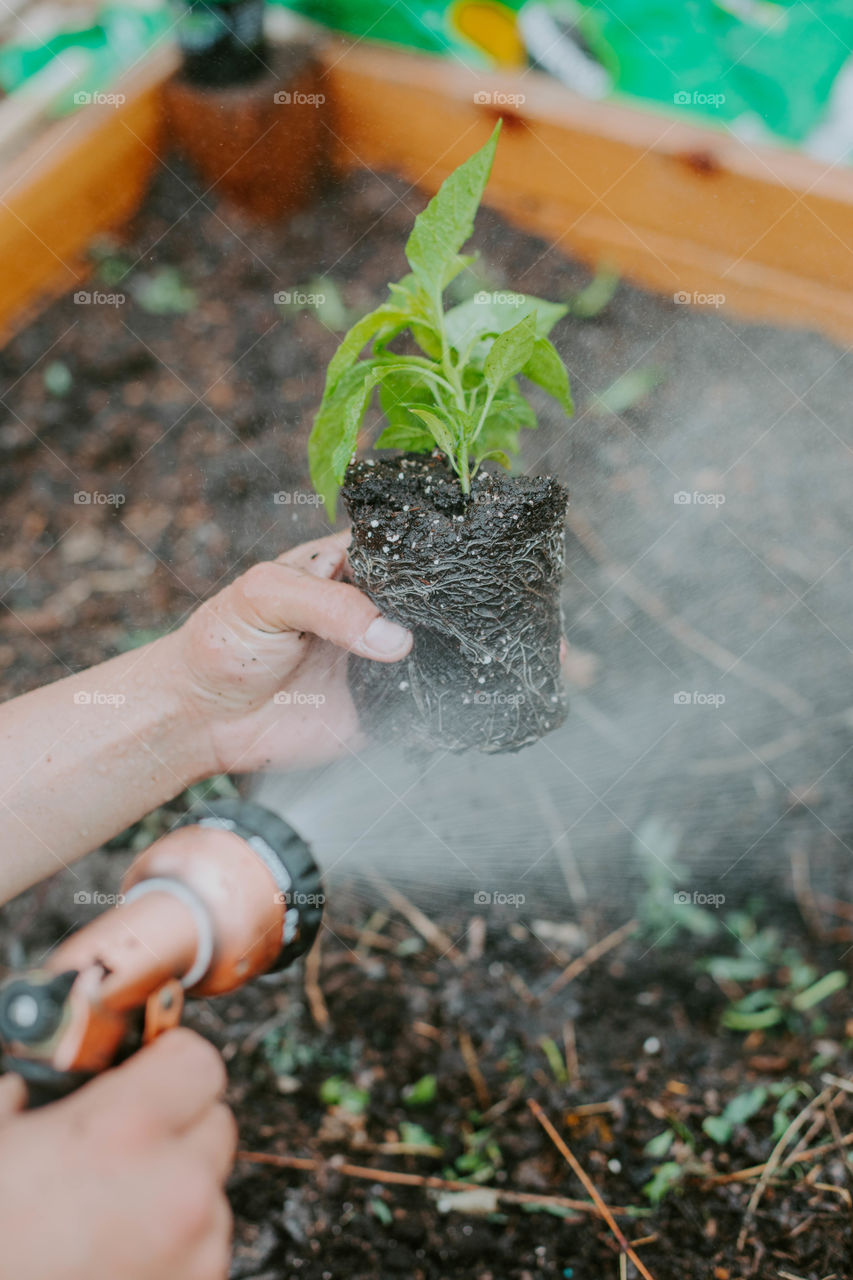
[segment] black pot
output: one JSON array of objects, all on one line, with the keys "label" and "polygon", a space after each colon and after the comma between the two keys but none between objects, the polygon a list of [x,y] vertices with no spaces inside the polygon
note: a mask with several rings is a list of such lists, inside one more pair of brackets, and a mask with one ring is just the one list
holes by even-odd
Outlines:
[{"label": "black pot", "polygon": [[408,657],[395,665],[350,658],[349,686],[364,727],[373,735],[428,750],[517,751],[562,724],[567,712],[560,671],[560,593],[564,554],[563,529],[568,493],[553,477],[515,477],[479,470],[467,496],[441,457],[407,454],[400,457],[358,461],[349,466],[341,492],[353,527],[349,558],[351,578],[388,616],[413,630],[415,643]]}]

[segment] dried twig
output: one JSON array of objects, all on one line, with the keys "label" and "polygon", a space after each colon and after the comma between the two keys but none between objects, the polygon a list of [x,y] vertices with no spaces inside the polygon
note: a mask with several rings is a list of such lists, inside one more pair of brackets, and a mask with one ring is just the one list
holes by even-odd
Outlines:
[{"label": "dried twig", "polygon": [[[350,1164],[346,1162],[336,1163],[312,1157],[299,1157],[241,1150],[237,1154],[236,1159],[246,1163],[307,1172],[316,1172],[326,1169],[346,1177],[389,1185],[411,1186],[442,1191],[470,1191],[479,1185],[468,1181],[443,1179],[438,1177],[406,1173]],[[562,1209],[599,1216],[599,1210],[594,1203],[567,1197],[521,1192],[486,1185],[483,1190],[492,1192],[498,1200],[506,1204],[533,1205]],[[631,1206],[613,1206],[608,1211],[615,1216],[633,1216],[637,1211]]]},{"label": "dried twig", "polygon": [[825,911],[840,918],[853,921],[853,904],[835,899],[827,895],[816,893],[815,900],[818,906]]},{"label": "dried twig", "polygon": [[488,1110],[492,1104],[488,1088],[479,1064],[476,1051],[469,1033],[462,1027],[459,1032],[459,1039],[460,1047],[467,1071],[474,1087],[479,1105],[482,1110]]},{"label": "dried twig", "polygon": [[310,1011],[316,1026],[321,1030],[325,1030],[330,1024],[330,1017],[320,985],[321,951],[322,936],[318,936],[313,947],[308,951],[305,962],[305,991]]},{"label": "dried twig", "polygon": [[590,946],[581,956],[575,958],[549,986],[541,998],[543,1002],[553,997],[569,983],[586,971],[603,956],[612,950],[638,929],[638,920],[632,919]]},{"label": "dried twig", "polygon": [[810,703],[787,685],[773,678],[742,660],[734,653],[697,630],[683,618],[669,610],[661,598],[634,578],[630,569],[617,563],[606,546],[584,518],[575,510],[570,509],[567,516],[567,525],[592,557],[612,573],[615,586],[649,617],[684,646],[701,657],[726,675],[733,673],[744,682],[762,690],[788,710],[798,715],[808,715],[812,709]]},{"label": "dried twig", "polygon": [[442,955],[450,959],[455,966],[464,967],[464,958],[446,933],[442,930],[398,890],[391,885],[382,877],[374,873],[371,877],[372,881],[383,894],[391,905],[403,915],[417,932]]},{"label": "dried twig", "polygon": [[580,1069],[574,1021],[568,1019],[563,1026],[563,1039],[566,1068],[568,1082],[573,1085],[579,1086],[581,1082]]},{"label": "dried twig", "polygon": [[364,927],[357,927],[339,920],[334,920],[333,924],[327,926],[336,936],[355,939],[356,945],[352,955],[357,963],[366,959],[365,953],[368,948],[390,951],[395,950],[399,943],[392,938],[380,934],[369,928],[369,920]]},{"label": "dried twig", "polygon": [[827,1088],[809,1102],[792,1120],[778,1140],[752,1192],[737,1241],[737,1248],[739,1252],[743,1250],[748,1232],[754,1218],[757,1208],[771,1177],[781,1162],[783,1151],[800,1131],[810,1116],[824,1104],[832,1090]]},{"label": "dried twig", "polygon": [[594,1184],[535,1099],[528,1099],[528,1106],[551,1140],[566,1160],[590,1196],[597,1209],[599,1216],[606,1222],[624,1255],[628,1257],[645,1280],[654,1280],[624,1235],[615,1220],[613,1212],[606,1204]]},{"label": "dried twig", "polygon": [[808,929],[815,938],[823,939],[826,933],[811,883],[809,857],[808,850],[802,846],[792,850],[790,859],[793,890],[799,911]]},{"label": "dried twig", "polygon": [[552,841],[549,852],[553,851],[562,871],[570,896],[577,907],[581,910],[587,905],[589,898],[565,825],[564,819],[557,808],[550,793],[542,783],[540,777],[529,761],[525,761],[525,768],[529,789],[536,797],[537,810]]},{"label": "dried twig", "polygon": [[[837,1140],[823,1143],[813,1148],[798,1153],[795,1163],[800,1164],[812,1163],[840,1148],[843,1150],[853,1145],[853,1133],[848,1133]],[[735,1182],[746,1181],[761,1176],[767,1167],[767,1162],[724,1174],[714,1174],[704,1180],[704,1185],[723,1185]],[[787,1159],[782,1165],[783,1172],[789,1165]]]}]

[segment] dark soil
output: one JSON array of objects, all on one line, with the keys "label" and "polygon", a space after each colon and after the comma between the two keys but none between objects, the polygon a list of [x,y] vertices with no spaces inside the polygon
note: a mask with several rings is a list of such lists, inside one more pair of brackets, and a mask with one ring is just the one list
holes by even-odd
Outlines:
[{"label": "dark soil", "polygon": [[382,667],[361,659],[351,660],[351,685],[361,718],[377,736],[396,738],[424,751],[477,749],[489,753],[520,750],[562,724],[566,714],[559,650],[561,632],[560,599],[567,492],[555,478],[510,477],[481,470],[474,478],[467,500],[455,476],[440,458],[409,455],[396,459],[367,459],[350,465],[342,493],[353,532],[349,561],[354,583],[366,591],[387,615],[414,630],[413,650],[403,662]]},{"label": "dark soil", "polygon": [[[853,1132],[851,1095],[822,1078],[851,1076],[853,1033],[845,992],[771,1030],[740,1034],[720,1027],[730,1001],[765,987],[787,991],[800,961],[821,974],[850,965],[850,725],[847,716],[849,591],[851,429],[846,355],[821,338],[735,324],[624,286],[600,319],[562,324],[554,338],[569,360],[579,412],[571,433],[574,530],[570,542],[567,629],[575,651],[573,712],[563,729],[512,762],[564,759],[556,833],[569,828],[591,895],[567,898],[551,835],[535,847],[551,887],[525,909],[445,899],[430,915],[454,946],[432,945],[374,888],[371,910],[359,910],[341,886],[330,903],[313,987],[299,968],[190,1011],[194,1024],[224,1049],[245,1150],[317,1159],[315,1170],[239,1163],[230,1186],[237,1217],[234,1280],[445,1280],[618,1280],[621,1260],[608,1229],[592,1215],[557,1216],[548,1196],[587,1197],[524,1104],[536,1097],[610,1205],[634,1209],[618,1220],[656,1280],[824,1280],[851,1276],[851,1169],[833,1135]],[[260,230],[218,207],[177,170],[160,177],[121,254],[133,267],[122,307],[80,307],[64,297],[2,352],[0,664],[7,696],[65,674],[176,623],[199,599],[254,560],[327,530],[319,509],[306,501],[305,441],[338,333],[310,312],[280,314],[273,294],[327,274],[352,312],[366,311],[404,268],[401,248],[421,199],[386,178],[360,174],[284,228]],[[693,884],[713,888],[706,867],[739,863],[725,890],[758,930],[777,927],[781,946],[758,978],[716,982],[706,961],[737,953],[732,916],[708,939],[683,926],[669,885],[653,899],[671,913],[653,928],[625,847],[654,820],[679,823]],[[771,1177],[740,1249],[737,1242],[755,1180],[721,1180],[769,1160],[778,1096],[716,1143],[702,1125],[751,1088],[800,1088],[787,1117],[826,1088],[828,1099],[799,1134],[812,1153]],[[674,690],[717,690],[721,677],[630,583],[651,581],[673,611],[790,686],[814,709],[778,708],[779,692],[729,676],[726,712],[673,705]],[[64,875],[3,909],[0,942],[7,967],[31,963],[88,914],[73,898],[85,882]],[[551,297],[570,296],[590,278],[583,268],[485,213],[479,243],[513,286]],[[543,1197],[536,1212],[505,1201],[481,1217],[424,1189],[344,1174],[341,1162],[397,1173],[483,1179],[486,1185]],[[197,297],[188,310],[157,316],[139,303],[132,281],[163,267],[178,269]],[[606,417],[597,398],[615,378],[654,359],[668,378],[648,400]],[[92,888],[114,893],[131,844],[157,834],[159,818],[82,865]],[[564,965],[637,913],[643,930],[586,965],[556,997],[544,993]],[[566,439],[546,412],[527,469],[565,476]],[[706,506],[673,507],[672,491],[726,489],[725,526]],[[682,1175],[655,1210],[643,1187],[666,1161]],[[497,780],[476,824],[497,812],[502,789],[519,805],[528,785]],[[45,370],[60,360],[72,376],[64,396],[47,390]],[[405,1091],[430,1074],[438,1085],[414,1106]],[[672,1131],[670,1152],[650,1154],[646,1142]],[[820,872],[824,898],[810,897],[808,866]],[[74,503],[77,491],[125,498]],[[786,868],[797,855],[796,902]],[[764,901],[750,895],[761,868]]]}]

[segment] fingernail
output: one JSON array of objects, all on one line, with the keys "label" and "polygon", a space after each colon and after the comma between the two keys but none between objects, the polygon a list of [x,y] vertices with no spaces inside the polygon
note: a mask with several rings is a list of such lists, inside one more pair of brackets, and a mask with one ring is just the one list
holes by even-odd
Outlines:
[{"label": "fingernail", "polygon": [[363,638],[365,647],[378,654],[388,655],[402,651],[406,646],[410,637],[410,631],[384,617],[380,616],[375,618],[368,628]]}]

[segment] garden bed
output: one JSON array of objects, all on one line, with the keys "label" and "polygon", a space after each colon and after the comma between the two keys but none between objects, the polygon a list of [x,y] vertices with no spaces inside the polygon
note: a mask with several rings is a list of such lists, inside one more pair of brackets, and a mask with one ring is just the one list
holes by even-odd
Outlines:
[{"label": "garden bed", "polygon": [[[848,866],[850,717],[845,692],[850,606],[845,583],[851,460],[847,356],[822,337],[733,324],[712,310],[675,304],[623,285],[596,316],[588,270],[485,213],[477,236],[487,285],[586,301],[553,334],[571,372],[579,412],[569,431],[548,410],[524,457],[531,472],[552,471],[572,490],[565,610],[573,656],[571,717],[550,742],[559,760],[558,831],[570,825],[586,897],[544,841],[541,885],[486,857],[488,811],[466,850],[490,888],[525,890],[524,910],[438,892],[422,902],[436,930],[429,941],[408,902],[374,889],[375,917],[337,876],[321,951],[304,977],[293,973],[192,1010],[192,1021],[225,1050],[244,1150],[231,1186],[238,1220],[234,1280],[384,1280],[388,1275],[517,1280],[620,1276],[618,1249],[602,1220],[561,1201],[589,1199],[525,1103],[537,1099],[611,1207],[633,1209],[617,1221],[655,1280],[845,1275],[851,1251],[849,1165],[833,1145],[771,1178],[738,1245],[757,1174],[729,1177],[767,1164],[777,1127],[792,1122],[811,1097],[784,1088],[826,1089],[842,1136],[853,1128],[852,1100],[821,1077],[850,1075],[852,1034],[844,992],[801,1014],[792,1008],[800,961],[822,974],[845,969],[851,932],[828,908],[852,897]],[[327,530],[322,511],[310,503],[304,445],[340,325],[376,302],[390,273],[403,271],[402,243],[423,198],[390,177],[359,174],[283,228],[259,230],[213,204],[181,170],[160,176],[125,245],[100,246],[94,288],[125,298],[111,306],[60,299],[3,351],[0,670],[11,695],[161,631],[241,567]],[[0,938],[5,963],[34,959],[81,915],[63,878],[4,909]],[[723,892],[763,964],[749,980],[695,965],[744,958],[727,927],[706,938],[676,910],[683,891]],[[720,1027],[731,1005],[762,985],[780,993],[785,1018],[776,1029],[746,1033]],[[676,829],[688,877],[678,885],[656,882],[636,847],[673,840]],[[418,1180],[474,1178],[500,1193],[485,1217]],[[702,1124],[760,1086],[755,1113],[712,1139]],[[115,889],[126,855],[122,847],[86,863],[93,887]],[[645,1189],[667,1161],[682,1171],[658,1207]],[[803,1122],[810,1150],[835,1140],[820,1108]],[[321,309],[275,302],[279,293],[325,294]],[[489,759],[494,795],[513,776]],[[548,988],[573,960],[575,976],[548,997]],[[593,945],[635,919],[598,957]],[[403,868],[413,898],[418,872]]]}]

